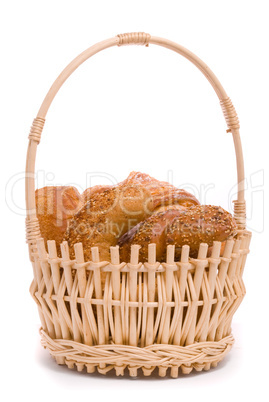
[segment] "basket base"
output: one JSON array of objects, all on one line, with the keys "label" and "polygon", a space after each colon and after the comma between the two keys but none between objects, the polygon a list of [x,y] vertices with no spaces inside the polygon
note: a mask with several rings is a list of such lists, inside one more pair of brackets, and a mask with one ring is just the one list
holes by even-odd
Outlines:
[{"label": "basket base", "polygon": [[150,376],[157,366],[159,376],[164,377],[169,374],[173,378],[177,378],[180,372],[187,374],[191,373],[193,369],[197,371],[207,370],[216,366],[226,355],[230,350],[234,342],[234,337],[230,335],[218,341],[212,341],[198,342],[190,345],[184,346],[165,344],[155,344],[141,348],[128,345],[118,345],[114,344],[90,346],[70,340],[58,339],[52,339],[42,328],[40,329],[41,341],[44,348],[48,349],[51,355],[59,365],[66,365],[69,369],[85,370],[89,373],[93,373],[97,370],[101,374],[105,375],[114,368],[116,376],[122,376],[128,372],[131,377],[136,377],[140,368],[144,376]]}]

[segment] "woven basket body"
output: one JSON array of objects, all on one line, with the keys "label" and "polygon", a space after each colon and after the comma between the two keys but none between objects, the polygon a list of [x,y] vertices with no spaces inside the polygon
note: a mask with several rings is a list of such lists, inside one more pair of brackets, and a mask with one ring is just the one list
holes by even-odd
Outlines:
[{"label": "woven basket body", "polygon": [[[220,83],[210,69],[196,56],[181,46],[165,39],[155,37],[142,33],[120,35],[94,45],[71,62],[53,84],[42,105],[30,131],[26,170],[26,197],[27,209],[26,228],[30,259],[32,263],[34,276],[30,291],[37,305],[42,326],[40,330],[43,346],[47,348],[58,364],[65,364],[80,371],[85,368],[90,374],[96,370],[103,374],[113,369],[118,376],[128,372],[132,376],[137,376],[139,368],[148,377],[157,366],[159,375],[164,377],[167,373],[176,378],[180,368],[183,373],[190,373],[193,369],[200,371],[216,366],[230,350],[234,341],[231,331],[232,318],[246,293],[242,277],[252,234],[245,228],[244,172],[238,120],[234,107]],[[79,243],[74,246],[75,258],[70,260],[67,241],[60,244],[61,255],[57,255],[57,245],[52,238],[46,245],[41,237],[35,206],[35,182],[34,178],[36,150],[40,139],[47,111],[58,90],[71,73],[83,62],[96,53],[111,46],[128,44],[157,45],[166,47],[186,57],[200,69],[212,85],[220,100],[229,131],[233,136],[237,160],[238,182],[238,196],[234,203],[234,214],[239,230],[236,238],[227,241],[220,257],[221,243],[215,242],[208,258],[208,244],[200,244],[197,259],[189,258],[189,246],[183,246],[180,261],[174,260],[174,245],[168,246],[166,264],[156,261],[156,244],[149,245],[147,263],[139,263],[139,246],[132,246],[130,261],[120,262],[118,247],[111,247],[111,261],[99,261],[98,247],[93,247],[91,261],[84,261],[83,245]],[[101,273],[106,282],[101,284]]]}]

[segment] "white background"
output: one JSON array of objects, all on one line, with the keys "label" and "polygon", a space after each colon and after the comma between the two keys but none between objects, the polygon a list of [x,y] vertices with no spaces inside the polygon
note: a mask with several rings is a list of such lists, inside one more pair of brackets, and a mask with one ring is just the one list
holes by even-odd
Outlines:
[{"label": "white background", "polygon": [[[114,401],[151,399],[157,401],[168,399],[195,401],[234,401],[249,398],[263,401],[268,400],[267,374],[268,350],[268,261],[267,254],[268,224],[264,210],[266,203],[268,156],[268,67],[268,13],[266,1],[145,1],[33,1],[32,0],[1,2],[0,19],[1,57],[1,120],[1,225],[1,393],[5,401],[13,401],[17,398],[42,401],[77,400]],[[141,378],[135,379],[82,374],[57,366],[40,344],[38,311],[28,292],[32,276],[24,234],[24,189],[23,176],[29,128],[48,89],[61,70],[78,54],[95,43],[120,33],[142,31],[178,42],[200,56],[217,75],[233,102],[239,116],[245,161],[247,191],[248,227],[254,233],[244,275],[247,294],[233,321],[233,331],[236,341],[232,351],[216,369],[175,379]],[[86,173],[101,172],[90,184],[106,182],[105,174],[109,174],[117,181],[124,179],[131,170],[146,172],[161,180],[171,179],[173,184],[193,191],[203,203],[218,204],[231,211],[231,199],[235,198],[236,171],[232,137],[226,133],[226,125],[215,93],[201,73],[186,60],[175,53],[153,45],[146,47],[129,47],[108,49],[84,63],[62,87],[50,109],[37,156],[38,186],[42,187],[46,184],[74,184],[81,190],[87,187]]]}]

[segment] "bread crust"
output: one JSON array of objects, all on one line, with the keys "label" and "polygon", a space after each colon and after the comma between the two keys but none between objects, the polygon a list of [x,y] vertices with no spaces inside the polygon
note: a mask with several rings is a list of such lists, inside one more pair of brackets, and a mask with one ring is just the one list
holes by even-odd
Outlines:
[{"label": "bread crust", "polygon": [[130,260],[130,249],[132,244],[137,244],[141,246],[139,256],[139,260],[143,262],[147,261],[148,247],[149,243],[156,243],[156,257],[159,262],[164,262],[166,259],[166,246],[170,244],[175,244],[175,259],[179,260],[181,253],[182,245],[190,245],[190,256],[197,257],[200,243],[207,243],[209,247],[213,245],[213,241],[225,241],[230,237],[236,235],[237,228],[236,223],[231,214],[219,206],[205,205],[197,205],[184,209],[167,209],[152,215],[121,237],[118,242],[120,249],[121,260],[127,262]]},{"label": "bread crust", "polygon": [[115,185],[92,194],[89,201],[82,207],[69,223],[64,239],[67,240],[70,246],[71,255],[74,256],[73,251],[74,244],[78,242],[82,242],[84,250],[84,256],[87,260],[91,259],[91,247],[95,246],[99,247],[100,258],[103,260],[110,260],[110,246],[115,246],[122,235],[140,222],[151,216],[156,208],[173,203],[185,205],[196,205],[200,203],[194,196],[183,190],[178,189],[166,182],[161,182],[144,173],[136,172],[131,172],[127,179]]},{"label": "bread crust", "polygon": [[39,221],[40,231],[45,243],[49,240],[55,240],[59,252],[59,246],[63,239],[64,234],[67,228],[67,223],[83,205],[82,198],[78,190],[72,186],[46,186],[35,191],[35,196],[37,217]]},{"label": "bread crust", "polygon": [[96,185],[91,187],[90,187],[85,190],[84,191],[82,194],[82,198],[84,203],[88,202],[93,195],[104,191],[105,190],[111,188],[111,185]]}]

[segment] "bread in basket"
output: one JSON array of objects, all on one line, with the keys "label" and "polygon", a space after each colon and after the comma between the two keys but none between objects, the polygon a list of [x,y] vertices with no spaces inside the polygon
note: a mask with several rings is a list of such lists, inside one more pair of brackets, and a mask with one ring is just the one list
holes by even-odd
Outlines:
[{"label": "bread in basket", "polygon": [[[41,323],[40,332],[43,344],[59,364],[93,373],[97,369],[102,375],[113,369],[118,376],[127,373],[136,377],[139,369],[147,377],[157,368],[159,375],[164,377],[167,373],[176,378],[180,368],[183,373],[189,373],[194,369],[198,371],[207,370],[217,365],[231,349],[234,341],[231,331],[232,318],[246,293],[242,277],[250,242],[251,234],[246,228],[246,209],[244,197],[244,169],[237,114],[223,87],[208,66],[187,49],[169,40],[142,33],[128,33],[103,41],[89,48],[72,61],[57,78],[44,100],[30,130],[26,169],[26,234],[34,276],[30,291],[37,305]],[[147,247],[147,258],[139,259],[139,245],[130,243],[129,261],[121,261],[119,246],[111,245],[107,260],[100,260],[98,245],[92,246],[86,260],[82,242],[75,243],[70,249],[67,241],[57,242],[52,238],[45,243],[41,235],[35,200],[35,162],[37,146],[40,140],[47,112],[58,90],[75,69],[87,59],[100,51],[113,46],[149,44],[163,46],[176,52],[188,59],[203,73],[213,87],[220,101],[229,132],[233,135],[237,163],[238,189],[237,198],[234,202],[234,217],[237,227],[236,236],[223,242],[215,241],[209,251],[209,244],[201,242],[197,250],[197,255],[191,257],[189,245],[183,245],[179,255],[175,255],[175,244],[168,245],[165,254],[165,261],[157,261],[156,256],[156,244],[150,243]]]}]

